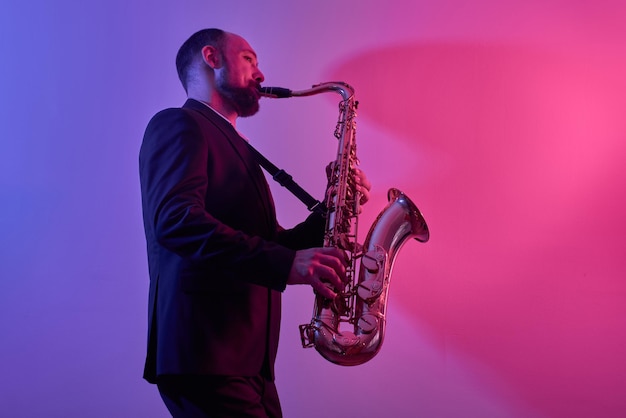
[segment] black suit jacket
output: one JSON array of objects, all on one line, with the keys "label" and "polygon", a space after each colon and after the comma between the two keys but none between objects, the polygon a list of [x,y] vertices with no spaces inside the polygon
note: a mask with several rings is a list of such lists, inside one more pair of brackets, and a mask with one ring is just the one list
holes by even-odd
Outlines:
[{"label": "black suit jacket", "polygon": [[148,124],[141,147],[139,160],[143,213],[150,273],[148,346],[144,377],[154,383],[158,375],[254,375],[262,371],[273,377],[273,365],[277,350],[280,319],[280,292],[285,289],[287,277],[297,249],[322,245],[324,221],[319,215],[312,215],[292,230],[284,230],[277,224],[274,206],[265,177],[244,141],[228,121],[200,102],[189,99],[182,108],[167,109],[156,114]]}]

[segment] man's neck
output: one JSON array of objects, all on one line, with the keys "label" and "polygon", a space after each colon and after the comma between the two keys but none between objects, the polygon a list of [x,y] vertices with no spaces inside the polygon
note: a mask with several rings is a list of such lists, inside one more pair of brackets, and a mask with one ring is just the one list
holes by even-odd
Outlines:
[{"label": "man's neck", "polygon": [[236,126],[237,113],[228,106],[227,107],[220,98],[216,94],[211,97],[204,97],[201,95],[191,95],[191,94],[187,97],[201,102],[208,106],[223,117],[228,121],[234,126]]},{"label": "man's neck", "polygon": [[230,123],[234,128],[235,126],[235,124],[225,116],[208,103],[204,101],[196,99],[192,99],[195,100],[196,100],[200,102],[211,109],[212,110],[225,120]]}]

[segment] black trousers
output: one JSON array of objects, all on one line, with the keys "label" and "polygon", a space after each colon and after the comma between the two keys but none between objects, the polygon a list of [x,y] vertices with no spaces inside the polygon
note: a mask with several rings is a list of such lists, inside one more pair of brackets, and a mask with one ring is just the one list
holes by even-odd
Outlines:
[{"label": "black trousers", "polygon": [[157,383],[160,394],[166,406],[174,418],[231,418],[235,417],[264,418],[282,418],[282,413],[275,383],[259,375],[251,377],[215,376],[160,376]]}]

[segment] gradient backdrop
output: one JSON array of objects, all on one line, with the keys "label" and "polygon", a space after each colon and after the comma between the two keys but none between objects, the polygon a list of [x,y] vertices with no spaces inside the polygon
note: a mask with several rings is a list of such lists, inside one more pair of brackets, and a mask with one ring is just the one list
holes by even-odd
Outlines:
[{"label": "gradient backdrop", "polygon": [[[363,236],[385,203],[388,187],[401,188],[419,205],[433,233],[429,243],[408,242],[396,261],[390,294],[387,335],[381,353],[366,365],[348,369],[327,363],[313,350],[302,350],[296,325],[310,321],[314,298],[309,288],[295,287],[285,291],[282,337],[277,366],[278,384],[286,417],[482,417],[626,417],[626,174],[626,7],[623,1],[408,0],[226,1],[32,1],[3,0],[0,11],[0,201],[0,415],[8,417],[167,417],[155,388],[141,379],[145,341],[148,279],[140,207],[137,156],[144,128],[154,112],[185,101],[172,64],[178,47],[192,32],[205,27],[219,27],[245,36],[257,51],[267,84],[302,89],[320,81],[345,80],[355,87],[360,104],[358,122],[359,157],[375,189],[360,221]],[[315,195],[324,190],[323,168],[337,152],[332,134],[337,116],[337,95],[262,101],[261,113],[238,125],[255,145]],[[289,193],[273,185],[280,223],[291,227],[307,212]]]}]

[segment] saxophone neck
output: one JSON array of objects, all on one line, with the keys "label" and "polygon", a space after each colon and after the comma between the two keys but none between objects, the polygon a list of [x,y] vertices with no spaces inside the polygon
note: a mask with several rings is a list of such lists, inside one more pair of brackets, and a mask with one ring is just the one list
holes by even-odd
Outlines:
[{"label": "saxophone neck", "polygon": [[310,96],[328,92],[335,92],[341,95],[345,102],[354,96],[354,89],[348,84],[344,82],[324,82],[312,86],[311,88],[303,90],[292,90],[280,87],[260,87],[259,92],[262,97],[275,98],[280,98],[299,97]]},{"label": "saxophone neck", "polygon": [[[335,92],[341,95],[344,101],[346,101],[355,96],[353,87],[348,84],[344,82],[323,82],[315,85],[310,89],[314,94],[326,92]],[[301,94],[304,95],[302,96],[311,94]]]}]

